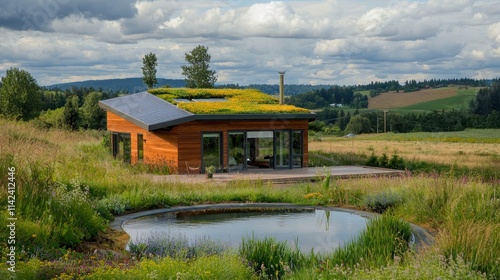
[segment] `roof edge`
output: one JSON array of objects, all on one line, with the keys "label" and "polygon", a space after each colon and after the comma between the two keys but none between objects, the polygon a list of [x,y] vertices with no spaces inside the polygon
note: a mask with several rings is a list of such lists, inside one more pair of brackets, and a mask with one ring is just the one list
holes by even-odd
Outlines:
[{"label": "roof edge", "polygon": [[100,101],[99,101],[98,105],[103,109],[107,111],[109,111],[126,120],[148,131],[150,131],[150,127],[149,125],[134,118],[133,118],[127,114],[118,110],[116,110],[112,107]]}]

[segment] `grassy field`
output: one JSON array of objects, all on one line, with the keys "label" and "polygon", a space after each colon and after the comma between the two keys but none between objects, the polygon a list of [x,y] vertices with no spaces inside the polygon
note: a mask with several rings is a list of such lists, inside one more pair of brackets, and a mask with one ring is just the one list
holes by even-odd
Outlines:
[{"label": "grassy field", "polygon": [[[9,183],[8,167],[16,167],[16,274],[18,279],[290,279],[500,279],[500,186],[497,180],[485,180],[482,173],[461,177],[430,173],[414,174],[407,172],[402,176],[381,178],[327,179],[321,182],[310,182],[284,186],[276,186],[260,182],[237,181],[222,185],[171,183],[153,180],[144,167],[133,167],[114,160],[101,142],[103,133],[90,131],[76,132],[38,129],[28,123],[16,123],[0,119],[0,173],[0,185],[5,186]],[[123,251],[123,236],[106,228],[113,215],[162,207],[225,202],[284,202],[309,205],[335,206],[383,213],[382,218],[351,244],[346,245],[339,253],[324,256],[298,253],[291,248],[272,240],[249,241],[237,251],[219,250],[215,253],[201,253],[188,258],[183,248],[177,254],[165,256],[143,255],[140,244],[138,254]],[[450,134],[392,134],[359,136],[352,138],[326,138],[310,143],[310,150],[319,149],[341,155],[392,153],[396,151],[405,159],[423,154],[440,156],[421,160],[435,160],[452,169],[452,165],[474,165],[498,169],[498,131],[479,130]],[[418,251],[408,247],[405,240],[407,224],[401,220],[421,225],[434,233],[435,243]],[[9,235],[8,227],[0,227],[1,253],[0,280],[14,276],[7,270],[9,249],[5,241]],[[7,225],[7,188],[0,189],[0,223]]]},{"label": "grassy field", "polygon": [[396,134],[395,133],[359,135],[353,138],[333,137],[324,137],[319,141],[311,141],[309,148],[311,151],[317,150],[330,153],[351,154],[356,154],[366,156],[373,154],[380,156],[384,153],[388,155],[396,154],[407,160],[415,160],[448,165],[472,167],[483,167],[500,166],[500,130],[468,130],[460,132],[426,133],[418,133]]},{"label": "grassy field", "polygon": [[400,111],[416,110],[417,111],[427,111],[447,109],[460,109],[467,108],[471,99],[474,97],[477,92],[478,88],[473,88],[465,90],[458,87],[451,86],[449,87],[430,89],[426,89],[414,92],[404,93],[406,92],[392,92],[384,93],[369,100],[369,109],[394,109]]},{"label": "grassy field", "polygon": [[466,89],[458,89],[455,96],[429,101],[423,102],[408,106],[400,108],[397,110],[408,111],[421,111],[446,110],[450,110],[454,109],[456,110],[469,109],[470,103],[475,97],[477,93],[478,89],[474,88],[464,90]]}]

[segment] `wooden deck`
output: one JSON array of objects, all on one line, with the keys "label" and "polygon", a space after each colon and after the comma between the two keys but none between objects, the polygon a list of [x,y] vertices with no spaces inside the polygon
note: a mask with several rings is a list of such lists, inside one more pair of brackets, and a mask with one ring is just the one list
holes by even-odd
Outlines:
[{"label": "wooden deck", "polygon": [[283,184],[310,181],[316,181],[321,180],[329,174],[335,178],[353,178],[366,177],[393,176],[403,174],[404,171],[382,168],[362,166],[335,166],[333,167],[317,167],[293,169],[276,170],[272,169],[254,169],[243,172],[223,173],[218,173],[214,174],[213,179],[207,179],[205,174],[187,175],[181,175],[155,176],[155,180],[162,181],[180,182],[191,183],[222,183],[234,180],[257,180],[265,182],[270,182],[274,184]]}]

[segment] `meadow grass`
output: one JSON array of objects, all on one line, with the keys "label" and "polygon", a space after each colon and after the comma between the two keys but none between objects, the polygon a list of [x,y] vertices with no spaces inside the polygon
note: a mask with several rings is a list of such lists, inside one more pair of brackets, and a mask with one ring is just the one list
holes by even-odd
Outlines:
[{"label": "meadow grass", "polygon": [[136,241],[132,241],[128,244],[130,253],[140,259],[143,257],[150,258],[166,257],[190,259],[208,255],[218,255],[230,250],[230,244],[228,244],[218,240],[212,240],[207,236],[198,236],[190,240],[183,234],[176,235],[152,233],[149,235],[139,237]]},{"label": "meadow grass", "polygon": [[[394,150],[407,161],[420,152],[427,155],[440,154],[434,161],[449,169],[448,175],[431,172],[416,175],[408,172],[398,177],[338,179],[332,178],[319,182],[308,182],[286,186],[277,186],[257,181],[236,181],[225,184],[197,184],[165,182],[113,159],[106,148],[100,144],[102,132],[68,132],[60,130],[40,130],[28,123],[11,122],[0,119],[0,125],[4,133],[0,134],[0,167],[3,173],[9,166],[15,166],[17,171],[19,221],[17,235],[19,243],[19,279],[50,278],[57,277],[99,279],[141,279],[148,277],[191,279],[254,279],[259,277],[241,253],[225,252],[186,259],[169,257],[148,259],[132,262],[127,259],[109,263],[83,251],[86,268],[79,270],[79,257],[69,254],[86,240],[94,241],[114,214],[168,206],[231,202],[287,202],[300,204],[333,206],[375,211],[377,203],[386,204],[386,214],[423,226],[435,234],[435,243],[424,251],[404,254],[388,260],[382,267],[371,265],[344,264],[326,266],[326,259],[306,258],[299,264],[300,268],[284,273],[287,279],[343,279],[390,278],[394,275],[409,279],[426,279],[434,277],[453,280],[452,275],[459,275],[463,279],[500,278],[499,266],[500,254],[500,186],[497,180],[483,180],[497,176],[499,142],[492,142],[496,131],[466,131],[461,134],[427,134],[358,136],[353,139],[339,139],[311,143],[312,150],[321,145],[326,154],[333,148],[337,153],[350,155],[391,154]],[[453,175],[453,166],[469,165],[482,167],[464,176]],[[9,278],[5,265],[6,247],[3,243],[0,279]],[[7,189],[1,188],[0,199],[1,205],[7,205]],[[4,226],[0,230],[0,239],[4,241],[8,233]],[[1,223],[6,223],[6,206],[2,206]],[[387,192],[396,197],[395,203],[385,200]],[[0,176],[0,184],[6,185],[6,176]],[[472,154],[482,158],[484,162],[476,162]],[[477,140],[466,140],[477,133]],[[452,146],[454,138],[462,140]],[[369,264],[371,256],[364,259]]]},{"label": "meadow grass", "polygon": [[395,133],[380,134],[360,135],[349,139],[338,137],[324,137],[319,141],[311,141],[308,149],[314,153],[320,152],[325,153],[336,154],[332,159],[357,156],[365,159],[372,154],[379,156],[383,154],[391,155],[396,154],[401,157],[406,161],[420,162],[424,162],[428,164],[442,164],[450,166],[465,167],[472,169],[495,167],[500,164],[500,145],[499,130],[470,130],[462,132],[393,134]]}]

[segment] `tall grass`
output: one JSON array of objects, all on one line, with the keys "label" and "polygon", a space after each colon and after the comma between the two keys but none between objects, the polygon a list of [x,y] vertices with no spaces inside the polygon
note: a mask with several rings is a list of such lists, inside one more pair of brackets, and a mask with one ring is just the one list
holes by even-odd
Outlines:
[{"label": "tall grass", "polygon": [[206,236],[199,236],[190,241],[185,235],[161,235],[157,233],[153,233],[147,236],[138,238],[138,240],[129,242],[129,251],[138,258],[145,257],[153,258],[154,257],[170,257],[175,258],[190,259],[208,255],[219,255],[229,250],[230,245],[216,240],[212,240]]},{"label": "tall grass", "polygon": [[359,237],[334,252],[332,256],[328,258],[326,266],[331,265],[343,265],[353,267],[359,264],[364,268],[385,266],[397,257],[402,257],[409,248],[408,244],[410,240],[412,230],[408,222],[403,221],[393,216],[383,215],[368,222],[366,230],[361,233]]},{"label": "tall grass", "polygon": [[[65,248],[80,245],[82,240],[92,240],[106,225],[106,219],[111,219],[113,214],[152,208],[207,203],[238,202],[287,202],[301,204],[337,206],[374,211],[377,202],[384,202],[384,194],[389,193],[398,199],[385,210],[390,214],[430,229],[436,236],[431,253],[400,255],[397,245],[393,253],[403,259],[387,257],[371,263],[364,258],[366,266],[357,265],[361,256],[352,257],[352,262],[340,261],[338,266],[332,265],[333,258],[318,265],[319,260],[307,259],[293,263],[302,268],[296,271],[289,265],[291,272],[284,275],[298,279],[314,279],[320,276],[324,279],[342,279],[342,272],[349,278],[390,278],[394,275],[410,279],[424,279],[428,276],[452,279],[452,274],[465,277],[499,279],[500,237],[500,194],[498,162],[498,142],[489,142],[497,131],[492,131],[477,141],[482,143],[439,143],[448,136],[417,135],[431,140],[408,139],[366,140],[361,136],[346,141],[340,140],[332,146],[323,140],[324,148],[344,151],[349,157],[351,150],[360,155],[377,147],[377,154],[392,153],[393,146],[398,148],[398,155],[405,158],[405,164],[419,163],[430,171],[423,174],[413,175],[409,172],[399,177],[385,178],[364,178],[314,183],[303,183],[290,186],[275,186],[257,181],[238,181],[225,184],[196,184],[162,181],[113,159],[106,148],[100,144],[102,135],[97,132],[67,132],[60,130],[40,130],[27,123],[10,122],[0,119],[0,167],[3,173],[9,166],[15,166],[18,189],[17,207],[19,216],[17,234],[18,243],[24,245],[24,254],[19,253],[20,260],[36,256],[43,259],[58,259],[66,252]],[[124,278],[141,279],[147,276],[174,277],[196,278],[196,273],[202,273],[206,279],[251,279],[255,277],[238,255],[222,253],[211,256],[204,256],[188,261],[168,257],[160,260],[142,260],[140,265],[124,271],[103,265],[88,276],[92,279],[108,278],[114,275]],[[7,205],[7,190],[3,187],[0,191],[0,204]],[[6,206],[1,206],[0,224],[6,224]],[[456,138],[473,136],[476,132],[472,131],[461,135],[449,135]],[[34,269],[42,265],[31,260],[26,266]],[[1,227],[0,239],[5,240],[7,227]],[[428,156],[428,160],[411,156],[419,153]],[[0,183],[6,185],[6,176],[0,176]],[[442,165],[446,172],[433,172]],[[401,137],[398,135],[380,135],[376,137]],[[372,267],[385,261],[384,268]],[[440,156],[443,160],[428,164]],[[228,265],[228,273],[224,274],[224,265]],[[2,257],[7,247],[2,246]]]},{"label": "tall grass", "polygon": [[138,265],[128,269],[124,269],[117,267],[102,266],[85,277],[85,279],[135,279],[139,280],[146,279],[186,279],[207,280],[220,279],[224,280],[253,279],[258,280],[249,267],[245,265],[239,256],[230,252],[219,255],[202,256],[198,258],[188,261],[181,259],[167,257],[159,260],[148,259],[141,261]]},{"label": "tall grass", "polygon": [[286,241],[277,241],[272,237],[267,237],[263,239],[257,239],[253,238],[243,238],[239,250],[240,254],[249,262],[249,266],[253,268],[258,275],[265,279],[280,279],[288,273],[301,267],[305,262],[305,256],[300,252],[298,248],[292,249]]},{"label": "tall grass", "polygon": [[[94,238],[98,232],[103,231],[106,226],[105,220],[99,216],[95,209],[95,202],[90,199],[88,187],[76,181],[69,184],[59,183],[52,181],[53,171],[50,166],[42,166],[37,163],[31,163],[28,167],[22,166],[16,169],[16,184],[17,188],[16,195],[16,214],[19,219],[17,225],[17,232],[16,236],[18,243],[23,245],[17,247],[20,259],[34,257],[44,257],[48,251],[64,246],[73,247],[82,241]],[[0,235],[3,239],[9,234],[3,226],[0,230]],[[6,222],[8,212],[4,210],[1,213],[1,220]],[[1,201],[6,201],[4,196]],[[16,162],[10,162],[15,166]]]}]

